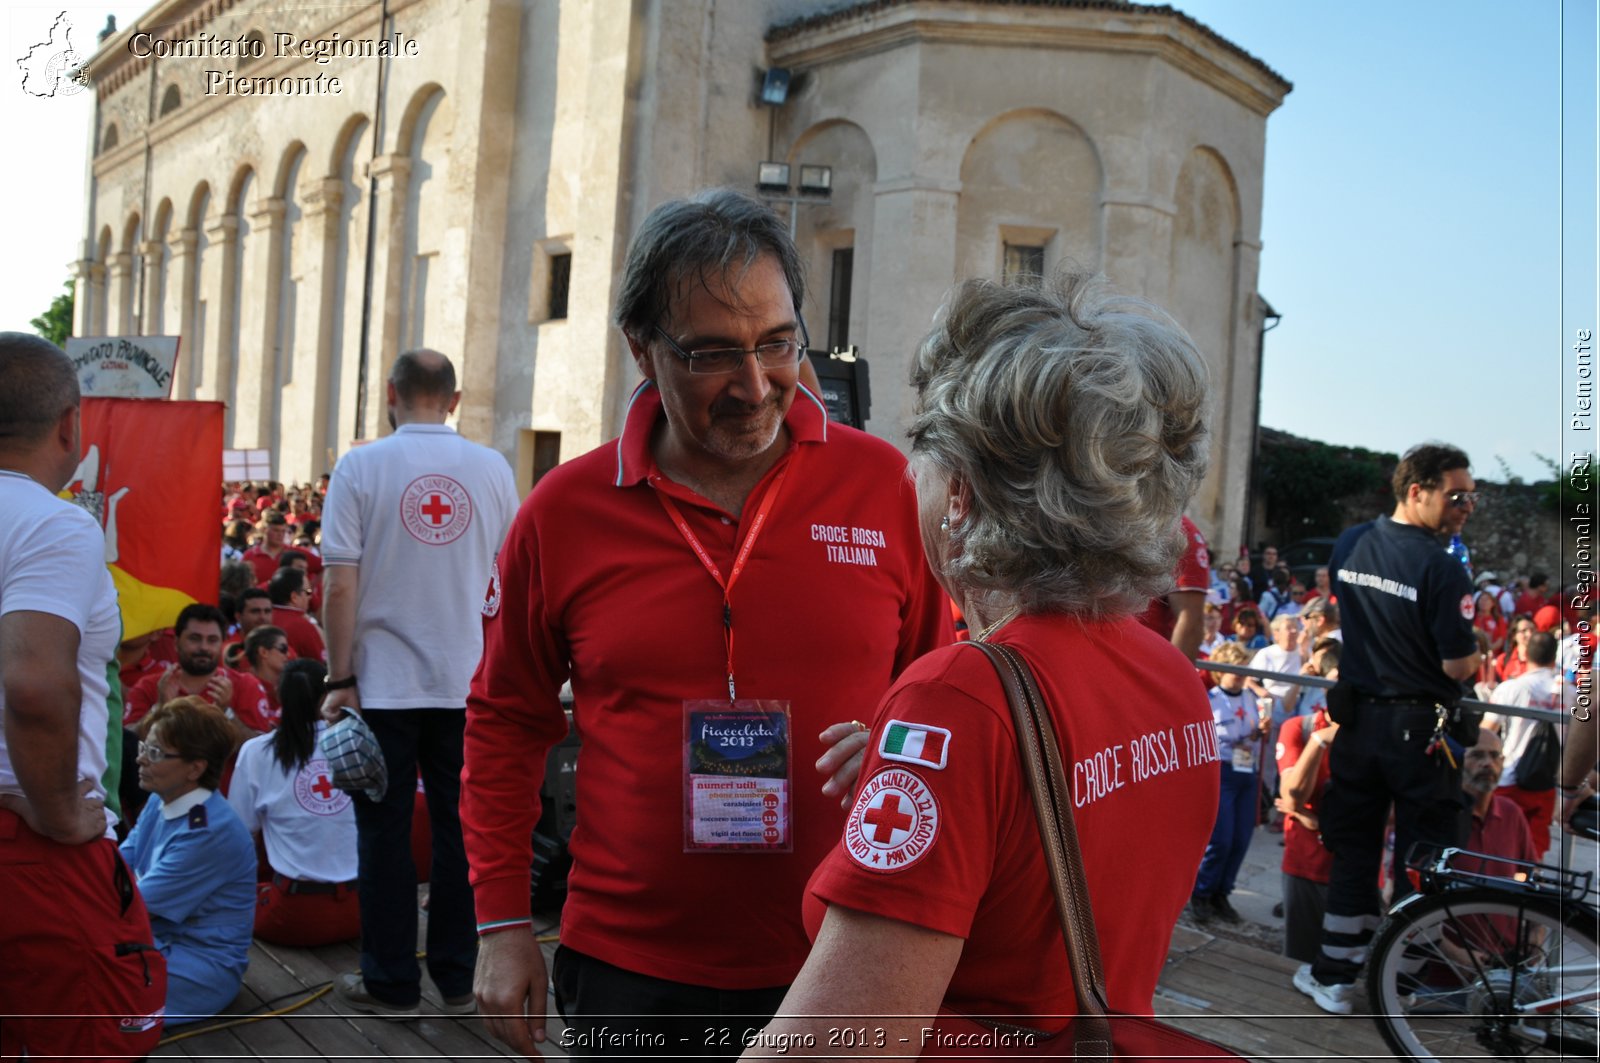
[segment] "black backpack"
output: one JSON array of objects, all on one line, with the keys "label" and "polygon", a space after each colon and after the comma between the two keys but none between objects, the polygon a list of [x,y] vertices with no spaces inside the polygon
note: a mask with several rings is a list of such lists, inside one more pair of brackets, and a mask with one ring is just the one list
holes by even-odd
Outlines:
[{"label": "black backpack", "polygon": [[1541,792],[1553,789],[1557,785],[1562,757],[1562,750],[1558,733],[1553,723],[1541,721],[1536,726],[1516,765],[1516,786],[1524,790]]}]

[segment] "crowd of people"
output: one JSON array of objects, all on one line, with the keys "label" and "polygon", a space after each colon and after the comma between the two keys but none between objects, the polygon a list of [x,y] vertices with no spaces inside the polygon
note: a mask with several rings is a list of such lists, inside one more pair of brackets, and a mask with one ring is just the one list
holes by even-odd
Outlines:
[{"label": "crowd of people", "polygon": [[[684,1036],[714,1056],[826,1033],[830,1015],[878,1013],[882,1036],[856,1052],[899,1055],[950,1016],[1004,1016],[1046,1038],[1064,1034],[1078,1001],[1003,682],[956,634],[1005,647],[1030,665],[1060,741],[1111,1007],[1147,1014],[1176,920],[1238,920],[1230,895],[1262,810],[1284,833],[1285,952],[1305,962],[1295,982],[1325,1009],[1349,1011],[1348,990],[1375,908],[1384,821],[1393,802],[1400,841],[1468,839],[1530,855],[1592,780],[1593,748],[1549,771],[1547,735],[1514,713],[1444,730],[1462,681],[1504,705],[1570,708],[1592,658],[1594,614],[1545,601],[1547,580],[1474,581],[1433,537],[1460,529],[1476,502],[1464,454],[1439,445],[1408,452],[1395,476],[1396,514],[1348,531],[1306,588],[1271,548],[1215,565],[1185,508],[1208,468],[1206,361],[1164,312],[1077,274],[1036,286],[969,282],[956,288],[915,358],[910,452],[834,422],[807,386],[800,258],[781,219],[747,195],[718,189],[654,209],[629,248],[615,319],[642,377],[618,439],[549,473],[519,509],[507,461],[447,427],[459,396],[451,360],[427,349],[399,354],[386,384],[392,436],[351,451],[317,484],[224,484],[220,601],[186,605],[167,630],[116,642],[115,604],[92,519],[53,497],[76,464],[78,397],[70,362],[43,341],[0,335],[0,714],[0,883],[26,910],[58,911],[50,882],[81,880],[91,946],[120,961],[65,989],[0,980],[41,1019],[0,1028],[0,1052],[104,1051],[106,1030],[48,1022],[65,999],[121,1016],[122,1055],[148,1049],[163,1023],[215,1014],[237,996],[253,937],[294,946],[360,938],[360,968],[334,979],[341,1006],[395,1020],[420,1014],[416,887],[429,883],[426,970],[445,1013],[484,1011],[491,1034],[530,1055],[546,1037],[547,986],[564,1018],[569,1055],[677,1054]],[[547,973],[530,912],[529,870],[547,754],[575,726],[583,744],[561,944]],[[1172,874],[1126,876],[1126,839],[1136,830],[1161,849]],[[1430,572],[1421,602],[1376,592],[1393,565]],[[747,1034],[701,1046],[708,1021]],[[1196,672],[1191,659],[1272,673]],[[0,912],[0,943],[27,937]],[[104,664],[116,653],[122,713]]]}]

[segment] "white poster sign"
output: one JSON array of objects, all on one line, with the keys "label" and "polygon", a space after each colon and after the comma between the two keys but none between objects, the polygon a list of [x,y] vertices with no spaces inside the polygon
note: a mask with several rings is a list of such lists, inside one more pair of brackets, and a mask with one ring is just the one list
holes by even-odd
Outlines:
[{"label": "white poster sign", "polygon": [[87,397],[169,399],[180,340],[178,336],[135,336],[131,337],[74,337],[67,340],[65,350],[77,370],[82,394]]},{"label": "white poster sign", "polygon": [[256,481],[266,481],[272,478],[270,449],[224,449],[223,454],[223,478],[225,482]]}]

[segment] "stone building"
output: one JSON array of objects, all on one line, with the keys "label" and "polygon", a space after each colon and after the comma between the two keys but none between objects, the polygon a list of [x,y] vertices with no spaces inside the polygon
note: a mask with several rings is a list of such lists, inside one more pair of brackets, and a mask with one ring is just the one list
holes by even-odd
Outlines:
[{"label": "stone building", "polygon": [[[179,334],[183,341],[174,396],[225,400],[229,446],[269,448],[279,478],[312,478],[354,441],[384,432],[382,379],[398,351],[423,344],[451,354],[462,376],[458,429],[511,457],[525,489],[542,470],[614,436],[637,374],[608,316],[628,240],[653,205],[711,184],[754,188],[758,162],[831,166],[831,200],[787,206],[810,271],[806,310],[814,346],[856,344],[872,366],[871,431],[903,444],[908,357],[954,280],[1082,263],[1167,307],[1191,331],[1212,365],[1217,396],[1215,468],[1192,512],[1220,550],[1238,545],[1254,433],[1262,303],[1256,292],[1266,120],[1291,87],[1270,68],[1175,9],[1096,0],[867,0],[394,0],[366,5],[282,5],[259,0],[165,0],[106,40],[86,68],[98,95],[92,175],[77,286],[76,334]],[[772,70],[790,74],[783,103],[761,99]]]}]

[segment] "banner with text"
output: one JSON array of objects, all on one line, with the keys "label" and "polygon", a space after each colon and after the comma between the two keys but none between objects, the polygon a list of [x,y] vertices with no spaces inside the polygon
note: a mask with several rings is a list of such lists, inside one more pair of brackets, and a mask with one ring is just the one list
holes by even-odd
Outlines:
[{"label": "banner with text", "polygon": [[74,337],[67,340],[64,348],[78,373],[81,392],[86,397],[166,399],[170,395],[179,345],[178,336],[136,336],[132,337]]}]

